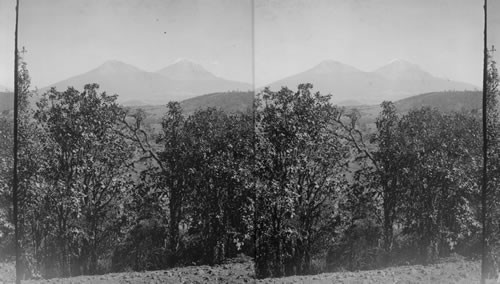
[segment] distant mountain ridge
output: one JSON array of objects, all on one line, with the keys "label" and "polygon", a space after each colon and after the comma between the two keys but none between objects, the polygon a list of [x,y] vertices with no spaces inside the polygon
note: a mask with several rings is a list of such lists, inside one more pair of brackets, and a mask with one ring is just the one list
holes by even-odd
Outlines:
[{"label": "distant mountain ridge", "polygon": [[188,99],[181,102],[181,106],[185,114],[190,114],[195,112],[196,110],[210,107],[219,109],[224,111],[228,113],[243,113],[253,108],[254,92],[226,92],[224,93],[214,93],[200,96]]},{"label": "distant mountain ridge", "polygon": [[12,110],[14,105],[14,93],[12,92],[4,92],[0,91],[0,112],[2,112],[8,110]]},{"label": "distant mountain ridge", "polygon": [[[394,102],[394,104],[398,113],[402,114],[406,113],[412,109],[417,109],[423,107],[428,107],[433,108],[445,113],[449,113],[455,111],[480,111],[482,106],[482,91],[445,91],[443,92],[432,92],[409,97]],[[374,129],[375,127],[375,121],[381,110],[380,104],[375,105],[349,106],[346,108],[359,110],[361,114],[361,123],[369,125]]]},{"label": "distant mountain ridge", "polygon": [[[398,112],[402,114],[406,113],[411,109],[418,108],[426,106],[437,109],[442,112],[479,110],[481,107],[481,91],[448,91],[444,92],[435,92],[418,95],[396,101],[394,103]],[[185,115],[191,114],[198,109],[204,109],[208,107],[213,107],[230,113],[241,112],[245,111],[252,107],[254,97],[253,92],[227,92],[223,93],[216,93],[200,96],[182,101],[180,103]],[[381,110],[380,104],[372,105],[358,105],[344,106],[348,109],[357,109],[361,114],[360,123],[374,130],[375,128],[375,121]],[[166,111],[165,105],[156,105],[154,106],[134,106],[131,108],[142,108],[147,112],[150,121],[158,124]]]},{"label": "distant mountain ridge", "polygon": [[[220,92],[218,93],[213,93],[195,97],[181,101],[180,104],[184,115],[191,115],[197,110],[209,108],[209,107],[218,109],[228,113],[244,113],[248,111],[253,107],[254,93],[252,92]],[[143,109],[148,115],[148,121],[155,123],[160,123],[162,118],[167,110],[165,105],[156,105],[138,106],[137,105],[128,107],[132,109]]]},{"label": "distant mountain ridge", "polygon": [[[419,108],[423,106],[428,106],[444,112],[467,110],[480,110],[482,102],[482,91],[446,91],[444,92],[434,92],[422,94],[395,101],[394,103],[399,113],[405,113],[414,108]],[[220,92],[216,93],[207,94],[184,100],[180,102],[185,114],[192,114],[195,110],[213,107],[231,113],[246,111],[253,106],[254,92]],[[347,109],[358,109],[362,115],[360,121],[363,124],[373,129],[376,118],[380,112],[380,104],[375,104],[371,105],[356,105],[346,106]],[[166,108],[164,104],[139,106],[141,104],[136,104],[130,107],[134,109],[141,108],[147,112],[151,121],[158,123],[166,112]],[[13,106],[13,93],[4,93],[0,92],[0,111],[11,110]]]},{"label": "distant mountain ridge", "polygon": [[301,83],[307,82],[312,83],[314,87],[314,91],[318,91],[324,94],[332,94],[332,102],[337,103],[352,102],[356,101],[362,104],[377,104],[385,100],[391,100],[395,101],[408,97],[424,93],[451,90],[459,91],[479,89],[478,87],[471,84],[436,77],[421,68],[415,64],[401,59],[397,59],[371,72],[366,72],[349,65],[333,60],[326,60],[303,72],[296,74],[266,85],[276,91],[284,85],[293,90]]},{"label": "distant mountain ridge", "polygon": [[[390,100],[395,101],[423,93],[451,90],[459,91],[479,89],[471,84],[436,77],[413,63],[403,60],[397,59],[373,71],[367,72],[346,64],[332,60],[326,60],[305,71],[274,82],[268,85],[273,91],[285,86],[293,90],[301,83],[309,82],[313,84],[314,90],[326,94],[332,94],[332,102],[344,105],[355,103],[361,105],[378,104],[384,100]],[[216,76],[197,63],[185,59],[178,61],[155,72],[149,72],[126,63],[115,60],[110,60],[87,72],[56,83],[41,89],[41,93],[55,86],[60,92],[70,86],[81,90],[86,83],[98,83],[101,90],[111,94],[119,94],[118,101],[125,105],[140,105],[163,104],[172,100],[180,101],[205,94],[232,91],[246,91],[254,89],[251,84],[228,80]]]},{"label": "distant mountain ridge", "polygon": [[433,92],[410,97],[395,102],[396,108],[401,112],[406,112],[414,108],[427,107],[435,108],[443,112],[461,111],[464,110],[468,111],[477,110],[481,110],[482,106],[482,91],[447,91],[443,92]]},{"label": "distant mountain ridge", "polygon": [[126,105],[135,104],[163,104],[172,100],[181,100],[209,93],[231,91],[237,90],[242,91],[253,90],[252,84],[223,79],[216,76],[211,73],[198,64],[190,61],[184,60],[177,62],[162,69],[156,72],[148,72],[129,64],[115,60],[110,60],[87,72],[61,81],[50,85],[41,89],[42,93],[55,86],[58,91],[62,91],[71,86],[81,90],[85,84],[92,83],[99,83],[101,91],[105,91],[109,94],[118,94],[118,101]]}]

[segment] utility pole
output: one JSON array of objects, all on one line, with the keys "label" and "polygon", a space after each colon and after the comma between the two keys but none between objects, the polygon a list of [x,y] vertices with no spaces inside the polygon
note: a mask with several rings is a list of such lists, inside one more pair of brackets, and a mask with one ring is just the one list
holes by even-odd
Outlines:
[{"label": "utility pole", "polygon": [[18,116],[19,108],[18,110],[19,94],[18,69],[18,27],[19,5],[19,0],[16,0],[16,11],[15,34],[14,75],[14,129],[13,133],[14,137],[14,145],[13,150],[14,154],[13,165],[13,187],[12,191],[13,199],[13,209],[15,232],[15,249],[16,257],[15,255],[16,277],[16,284],[21,284],[22,270],[20,259],[20,246],[19,233],[18,210],[18,141]]},{"label": "utility pole", "polygon": [[487,235],[488,231],[487,210],[487,204],[486,200],[487,196],[487,148],[488,144],[487,135],[487,83],[488,61],[487,38],[487,0],[484,0],[484,43],[483,76],[483,84],[482,107],[483,133],[483,161],[482,184],[481,200],[482,206],[482,250],[481,273],[481,284],[485,283],[487,271],[487,257],[489,249],[487,243],[488,239]]}]

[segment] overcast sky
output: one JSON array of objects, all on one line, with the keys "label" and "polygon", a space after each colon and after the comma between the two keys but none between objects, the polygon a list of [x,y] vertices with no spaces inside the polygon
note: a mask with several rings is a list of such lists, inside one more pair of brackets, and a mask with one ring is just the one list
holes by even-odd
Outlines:
[{"label": "overcast sky", "polygon": [[[396,58],[408,60],[437,76],[482,85],[482,40],[483,18],[482,1],[474,0],[252,0],[20,0],[19,44],[28,50],[26,58],[34,86],[41,87],[90,70],[110,59],[120,60],[148,71],[155,71],[170,64],[180,57],[196,61],[215,74],[224,78],[252,83],[254,72],[257,87],[305,70],[326,59],[334,59],[369,72]],[[0,85],[13,86],[13,62],[14,0],[0,0]],[[490,20],[489,31],[490,44],[497,43],[500,30],[500,1],[489,1]],[[255,71],[252,61],[255,57]]]},{"label": "overcast sky", "polygon": [[15,5],[15,0],[0,0],[0,91],[3,91],[1,86],[10,87],[8,88],[13,89],[14,67],[14,37],[15,11],[14,9]]}]

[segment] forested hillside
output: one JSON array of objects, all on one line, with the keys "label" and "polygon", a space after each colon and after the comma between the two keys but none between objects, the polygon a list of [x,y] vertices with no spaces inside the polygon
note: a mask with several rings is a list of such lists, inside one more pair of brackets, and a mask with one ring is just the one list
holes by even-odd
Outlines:
[{"label": "forested hillside", "polygon": [[[467,111],[477,112],[480,111],[482,102],[482,92],[476,91],[442,91],[422,94],[395,101],[394,103],[397,113],[404,114],[413,109],[428,107],[445,113]],[[378,115],[382,110],[381,105],[363,105],[359,106],[346,106],[346,108],[359,111],[361,117],[359,121],[361,128],[367,131],[375,131],[376,127],[375,122]]]},{"label": "forested hillside", "polygon": [[[204,95],[180,101],[180,106],[182,107],[184,115],[192,115],[195,111],[209,108],[214,108],[230,114],[250,112],[253,108],[254,92],[235,92],[227,91],[229,92],[213,93]],[[145,106],[129,106],[127,107],[133,110],[141,109],[147,114],[147,122],[151,124],[160,124],[163,117],[167,109],[166,105],[147,105]]]}]

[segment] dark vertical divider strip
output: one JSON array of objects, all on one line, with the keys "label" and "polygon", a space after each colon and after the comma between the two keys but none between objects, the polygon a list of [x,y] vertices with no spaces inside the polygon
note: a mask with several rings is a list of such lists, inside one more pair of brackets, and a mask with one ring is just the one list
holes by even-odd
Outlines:
[{"label": "dark vertical divider strip", "polygon": [[483,136],[483,161],[482,184],[482,195],[481,199],[482,205],[482,250],[481,273],[481,283],[485,283],[486,272],[487,266],[486,259],[487,261],[487,217],[486,219],[487,211],[486,205],[487,191],[487,123],[487,69],[488,61],[487,38],[487,0],[484,0],[484,47],[483,70],[483,85],[482,108]]},{"label": "dark vertical divider strip", "polygon": [[13,186],[12,190],[13,200],[13,209],[15,232],[15,251],[16,255],[15,259],[16,265],[16,283],[21,283],[22,269],[20,259],[19,231],[18,216],[18,110],[18,98],[19,94],[18,77],[18,29],[19,7],[19,0],[16,0],[16,12],[15,35],[14,65],[14,136],[14,142],[13,153],[14,157],[13,162]]}]

